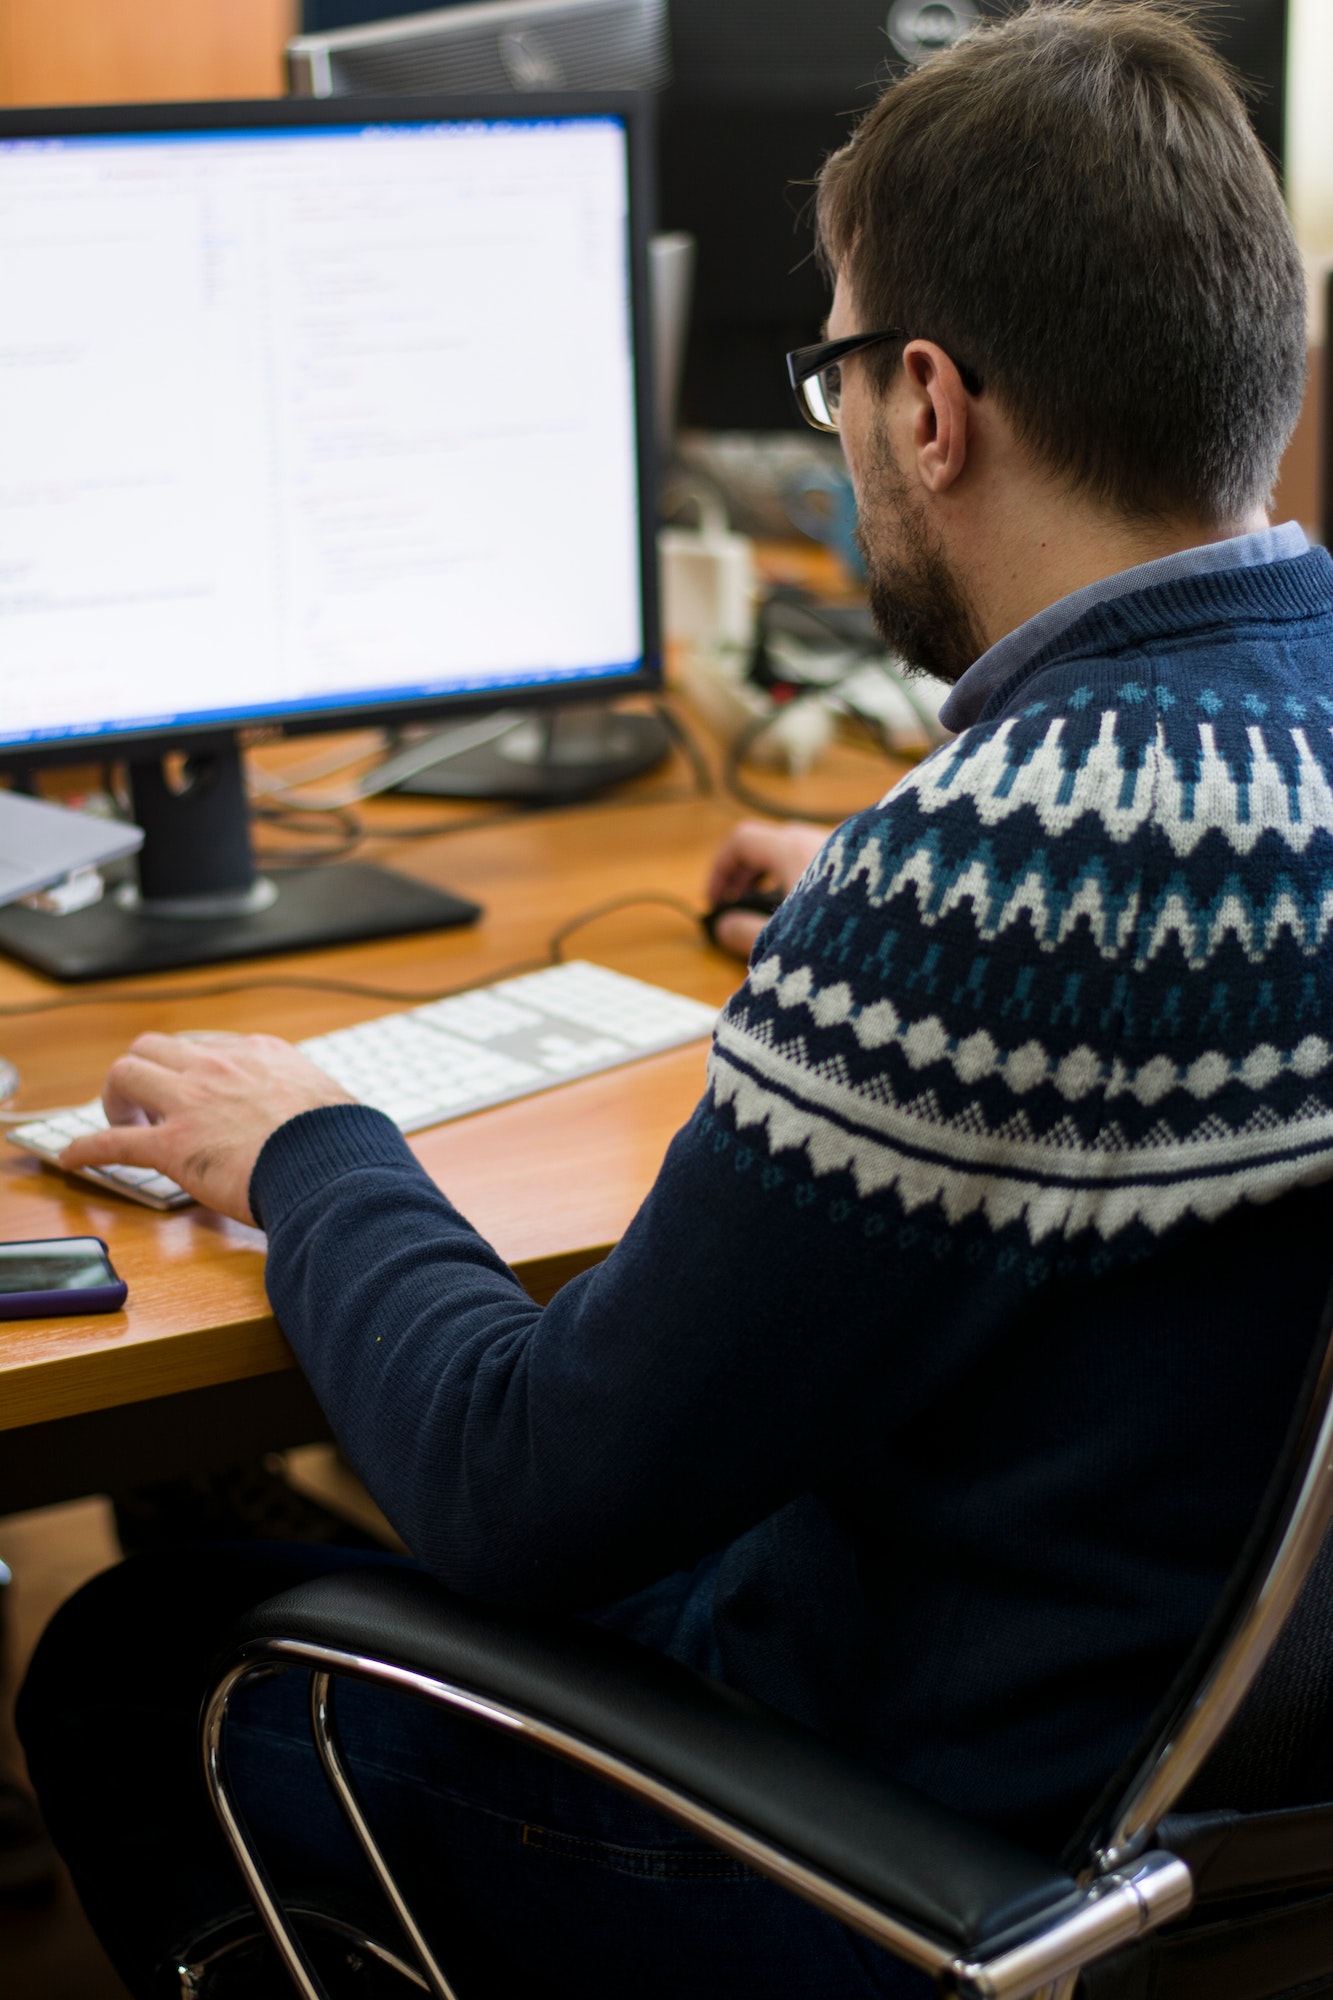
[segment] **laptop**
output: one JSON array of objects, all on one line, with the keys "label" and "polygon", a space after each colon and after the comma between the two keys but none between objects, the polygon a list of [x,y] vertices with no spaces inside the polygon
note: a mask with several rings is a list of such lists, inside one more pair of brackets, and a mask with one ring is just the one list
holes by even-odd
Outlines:
[{"label": "laptop", "polygon": [[49,888],[77,872],[113,862],[136,852],[144,840],[140,828],[75,812],[18,793],[0,790],[0,906]]}]

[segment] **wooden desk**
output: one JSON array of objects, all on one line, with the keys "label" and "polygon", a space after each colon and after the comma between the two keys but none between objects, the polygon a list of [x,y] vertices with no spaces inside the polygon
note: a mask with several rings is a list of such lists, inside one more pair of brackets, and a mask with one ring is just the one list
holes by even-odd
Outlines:
[{"label": "wooden desk", "polygon": [[[262,1235],[196,1207],[164,1217],[60,1175],[0,1145],[4,1238],[87,1233],[103,1235],[131,1294],[122,1314],[0,1324],[0,1512],[146,1477],[161,1477],[327,1434],[264,1296]],[[17,1108],[81,1100],[96,1093],[107,1065],[134,1032],[221,1026],[299,1038],[390,1010],[392,1002],[262,986],[211,1000],[172,998],[173,990],[290,975],[354,979],[415,996],[493,977],[518,961],[542,955],[556,927],[606,899],[660,890],[699,906],[709,856],[738,811],[723,799],[687,798],[684,769],[645,782],[619,801],[413,843],[370,843],[368,857],[455,888],[485,906],[476,927],[134,983],[163,996],[0,1020],[0,1051],[18,1064],[24,1084]],[[497,1247],[538,1300],[608,1252],[650,1186],[671,1136],[688,1115],[702,1088],[706,1048],[702,1043],[416,1135],[410,1143],[428,1171]],[[566,950],[720,1005],[738,980],[736,964],[707,946],[696,926],[667,908],[649,904],[609,915],[572,938]],[[841,798],[847,812],[885,786],[884,763],[851,753],[842,770],[821,774],[821,798]],[[79,993],[0,962],[0,1004]],[[377,807],[377,826],[420,825],[441,813],[428,801],[398,800]]]}]

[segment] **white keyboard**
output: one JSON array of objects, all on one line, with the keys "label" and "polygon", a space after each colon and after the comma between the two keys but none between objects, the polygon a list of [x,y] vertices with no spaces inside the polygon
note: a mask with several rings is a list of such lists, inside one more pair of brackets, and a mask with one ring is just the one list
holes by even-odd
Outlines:
[{"label": "white keyboard", "polygon": [[[415,1131],[710,1035],[716,1009],[584,961],[576,961],[304,1040],[299,1046],[325,1071],[360,1101],[384,1112],[405,1132]],[[47,1114],[8,1131],[10,1142],[50,1162],[78,1135],[106,1127],[100,1099],[88,1104]],[[113,1166],[83,1170],[80,1176],[159,1210],[181,1207],[191,1199],[173,1180],[145,1169]]]}]

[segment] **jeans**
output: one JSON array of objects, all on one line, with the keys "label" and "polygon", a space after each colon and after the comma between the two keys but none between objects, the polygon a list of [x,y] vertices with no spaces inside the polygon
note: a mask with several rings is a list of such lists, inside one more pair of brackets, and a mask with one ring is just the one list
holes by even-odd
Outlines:
[{"label": "jeans", "polygon": [[[371,1823],[460,2000],[627,2000],[926,2000],[932,1982],[630,1797],[516,1739],[391,1692],[344,1681],[335,1694],[338,1734]],[[19,1702],[18,1723],[43,1810],[93,1925],[131,1993],[153,2000],[176,1990],[168,1970],[187,1944],[247,1901],[203,1790],[198,1743],[199,1705],[208,1667],[233,1621],[250,1606],[310,1576],[403,1558],[321,1548],[254,1544],[175,1551],[137,1559],[97,1578],[59,1611],[40,1644]],[[227,1769],[278,1893],[338,1911],[390,1942],[394,1929],[322,1777],[309,1735],[305,1674],[296,1671],[252,1685],[236,1700],[227,1729]],[[701,1579],[672,1578],[607,1613],[602,1621],[701,1667],[716,1668]]]}]

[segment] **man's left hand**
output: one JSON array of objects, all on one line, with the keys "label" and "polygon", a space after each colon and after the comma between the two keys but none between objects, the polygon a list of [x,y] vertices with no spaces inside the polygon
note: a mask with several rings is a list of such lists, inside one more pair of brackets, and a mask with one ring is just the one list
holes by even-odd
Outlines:
[{"label": "man's left hand", "polygon": [[60,1156],[59,1165],[70,1170],[116,1164],[150,1168],[173,1179],[196,1199],[246,1224],[255,1221],[249,1205],[249,1181],[265,1141],[282,1125],[305,1110],[356,1101],[295,1047],[273,1036],[212,1033],[192,1035],[143,1034],[110,1069],[102,1097],[110,1129],[75,1140]]}]

